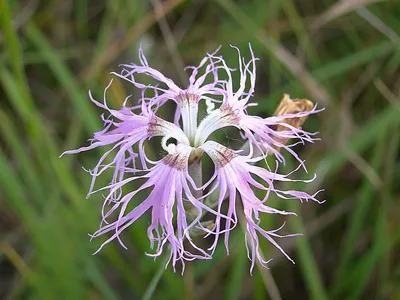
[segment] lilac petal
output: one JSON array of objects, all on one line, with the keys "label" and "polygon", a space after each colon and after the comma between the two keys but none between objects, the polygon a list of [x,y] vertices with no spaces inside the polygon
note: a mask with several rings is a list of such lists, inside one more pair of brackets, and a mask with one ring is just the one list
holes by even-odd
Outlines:
[{"label": "lilac petal", "polygon": [[[276,189],[273,184],[274,180],[283,181],[299,181],[293,180],[288,177],[292,172],[286,175],[282,175],[250,164],[251,159],[247,156],[242,156],[226,147],[214,142],[208,142],[201,147],[210,157],[213,161],[215,166],[216,183],[219,189],[219,193],[217,211],[220,211],[221,204],[225,199],[225,194],[229,193],[228,202],[228,210],[227,217],[232,219],[236,218],[236,194],[240,195],[247,223],[246,228],[246,246],[248,250],[248,256],[252,262],[251,271],[254,267],[256,259],[264,266],[269,262],[263,259],[259,247],[258,232],[277,248],[291,261],[294,262],[284,251],[273,238],[292,237],[299,234],[292,234],[283,236],[276,233],[280,229],[268,231],[262,229],[258,223],[260,222],[259,214],[262,213],[288,215],[296,215],[295,213],[283,211],[270,207],[264,204],[271,192],[275,193],[279,198],[293,197],[301,201],[310,199],[316,201],[317,192],[313,196],[301,191],[283,190]],[[219,219],[216,217],[216,223],[213,229],[214,235],[214,241],[209,249],[214,251],[220,234]],[[229,218],[226,222],[226,232],[224,233],[225,245],[228,253],[229,230],[232,230]],[[267,196],[263,199],[259,199],[253,191],[254,188],[267,191]],[[257,176],[265,182],[264,184],[254,180],[253,175]],[[298,171],[298,167],[293,171]]]}]

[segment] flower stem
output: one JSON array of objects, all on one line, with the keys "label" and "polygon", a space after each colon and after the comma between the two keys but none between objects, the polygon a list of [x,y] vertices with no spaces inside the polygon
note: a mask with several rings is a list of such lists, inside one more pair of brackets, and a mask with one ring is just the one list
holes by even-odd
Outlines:
[{"label": "flower stem", "polygon": [[[201,187],[203,185],[202,180],[202,172],[201,155],[200,157],[196,156],[189,165],[188,170],[188,171],[190,175],[194,181],[197,187]],[[192,194],[197,198],[201,197],[203,193],[202,194],[202,190],[194,190],[193,188]]]},{"label": "flower stem", "polygon": [[146,289],[145,292],[142,297],[142,300],[148,300],[152,298],[153,294],[156,289],[159,282],[166,269],[166,265],[170,256],[166,255],[165,256],[161,263],[159,268]]},{"label": "flower stem", "polygon": [[[201,187],[203,185],[202,182],[202,168],[201,159],[203,152],[201,151],[193,151],[189,159],[188,172],[191,177],[195,183],[197,187]],[[193,208],[188,208],[187,212],[186,214],[189,219],[190,220],[194,220],[194,219],[197,215],[197,209]],[[201,190],[197,190],[192,188],[191,191],[193,196],[198,199],[203,196],[203,191]]]}]

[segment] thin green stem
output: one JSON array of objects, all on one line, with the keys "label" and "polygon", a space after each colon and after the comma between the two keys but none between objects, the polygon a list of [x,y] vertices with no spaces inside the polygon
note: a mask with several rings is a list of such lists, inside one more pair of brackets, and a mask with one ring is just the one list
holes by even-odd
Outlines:
[{"label": "thin green stem", "polygon": [[[196,160],[191,164],[189,166],[189,173],[192,178],[198,187],[201,187],[202,185],[202,170],[201,159],[197,160]],[[200,190],[194,190],[193,193],[196,198],[197,196],[197,198],[202,196],[202,191]]]},{"label": "thin green stem", "polygon": [[166,267],[165,267],[168,262],[169,258],[170,257],[166,255],[161,263],[159,268],[146,289],[142,297],[142,300],[150,300],[153,295],[166,269]]}]

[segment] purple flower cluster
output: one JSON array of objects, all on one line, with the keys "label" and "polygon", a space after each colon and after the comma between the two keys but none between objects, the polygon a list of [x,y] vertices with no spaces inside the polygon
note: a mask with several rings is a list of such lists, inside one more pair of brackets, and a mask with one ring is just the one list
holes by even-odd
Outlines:
[{"label": "purple flower cluster", "polygon": [[[132,64],[123,65],[123,71],[113,74],[129,82],[138,90],[139,100],[137,105],[128,108],[126,100],[120,110],[108,108],[106,101],[106,92],[111,83],[105,89],[103,102],[98,102],[90,95],[91,101],[110,115],[103,118],[104,130],[95,133],[89,146],[65,152],[65,154],[73,154],[99,147],[108,146],[95,167],[87,172],[93,176],[88,196],[99,191],[105,191],[101,227],[93,234],[94,238],[107,234],[108,238],[99,248],[116,239],[124,247],[120,234],[140,217],[148,211],[151,218],[147,232],[153,253],[148,256],[159,257],[164,250],[169,251],[169,260],[174,268],[179,260],[184,268],[184,262],[196,259],[211,259],[222,234],[227,251],[229,235],[238,222],[238,214],[244,216],[246,232],[246,244],[253,268],[257,260],[265,266],[268,262],[263,259],[259,246],[259,236],[264,237],[280,250],[288,259],[292,261],[274,239],[281,237],[276,230],[266,230],[260,227],[260,213],[290,215],[296,214],[269,207],[266,203],[271,193],[282,199],[316,200],[316,194],[311,195],[301,191],[279,189],[275,183],[293,181],[286,175],[254,165],[261,160],[265,160],[268,155],[274,155],[278,165],[285,162],[280,149],[286,150],[300,162],[299,169],[303,163],[292,148],[295,144],[314,141],[313,135],[284,121],[293,118],[301,118],[319,112],[316,107],[308,111],[264,118],[247,114],[247,108],[257,103],[250,103],[255,87],[257,61],[250,46],[251,59],[247,62],[242,58],[238,49],[234,46],[239,56],[239,70],[229,68],[223,58],[215,53],[207,54],[198,66],[192,67],[188,86],[182,89],[159,71],[150,67],[142,49],[139,50],[140,65]],[[219,129],[232,126],[238,128],[249,150],[245,155],[243,150],[234,150],[209,139],[210,135]],[[204,183],[192,174],[191,165],[200,159],[207,154],[214,164],[214,173],[208,181]],[[146,153],[146,142],[154,136],[161,136],[160,150],[164,150],[165,156],[157,161],[151,160]],[[177,105],[173,123],[158,116],[159,109],[170,99]],[[205,250],[193,242],[193,232],[200,232],[212,239],[212,245]],[[96,178],[107,170],[112,170],[113,175],[110,184],[94,191]],[[139,74],[146,75],[156,82],[151,85],[138,82]],[[205,101],[206,114],[202,121],[198,120],[200,101]],[[210,226],[206,226],[202,218],[206,213],[213,218]],[[205,199],[212,194],[216,196],[215,205],[208,205]],[[232,74],[239,72],[239,85],[235,89]],[[138,201],[137,193],[147,191],[144,202]],[[261,200],[254,192],[258,189],[267,194]],[[295,140],[291,145],[282,141]],[[132,190],[134,183],[140,187]],[[239,207],[244,212],[238,212]]]}]

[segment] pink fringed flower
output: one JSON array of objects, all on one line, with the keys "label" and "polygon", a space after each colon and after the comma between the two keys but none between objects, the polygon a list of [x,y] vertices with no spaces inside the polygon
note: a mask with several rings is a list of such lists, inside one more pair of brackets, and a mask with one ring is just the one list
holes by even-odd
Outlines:
[{"label": "pink fringed flower", "polygon": [[[197,258],[206,259],[212,258],[209,254],[194,244],[189,234],[191,229],[199,223],[203,209],[221,218],[225,217],[206,206],[198,199],[193,196],[192,190],[199,190],[188,172],[188,160],[193,148],[182,143],[177,146],[169,146],[172,154],[168,154],[161,160],[156,162],[148,161],[154,165],[147,174],[140,176],[132,176],[103,188],[99,190],[110,189],[110,194],[104,199],[103,214],[103,226],[91,236],[95,238],[109,232],[113,235],[101,245],[97,252],[101,250],[103,246],[116,238],[124,248],[126,248],[118,235],[151,208],[151,222],[148,228],[148,234],[152,249],[155,245],[155,254],[147,254],[157,258],[163,251],[165,244],[169,245],[170,258],[174,269],[177,261],[181,261],[184,267],[184,260],[192,260]],[[115,191],[120,190],[123,186],[139,179],[147,179],[138,189],[128,193],[119,199],[112,198]],[[135,196],[135,195],[144,190],[150,190],[149,196],[132,210],[127,213],[127,207]],[[189,208],[197,212],[197,216],[189,222],[185,210]],[[185,250],[184,243],[185,239],[199,254]],[[108,219],[116,212],[118,212],[116,221],[108,223]],[[174,226],[174,216],[173,209],[174,205],[176,209],[176,226]],[[112,207],[105,212],[105,205]]]},{"label": "pink fringed flower", "polygon": [[[256,69],[255,63],[258,59],[254,57],[254,54],[250,46],[250,51],[252,59],[247,63],[243,62],[238,48],[234,47],[238,52],[239,56],[239,61],[240,81],[238,90],[234,92],[232,76],[232,69],[228,68],[225,62],[221,57],[209,56],[221,63],[228,78],[223,88],[219,90],[223,96],[222,105],[217,109],[210,111],[209,115],[200,123],[195,139],[195,145],[199,146],[204,143],[212,132],[224,127],[233,126],[243,131],[245,138],[248,140],[250,147],[255,147],[257,150],[266,155],[273,153],[280,162],[284,162],[284,157],[277,149],[284,149],[291,153],[301,164],[302,162],[298,156],[291,148],[297,143],[314,142],[313,134],[306,132],[300,128],[296,128],[285,122],[285,120],[293,118],[302,118],[320,112],[315,106],[311,111],[307,111],[265,118],[248,114],[246,109],[250,106],[256,106],[258,103],[248,103],[255,89]],[[292,139],[296,140],[295,144],[288,145],[280,142],[280,140],[285,140]],[[277,130],[278,125],[285,127],[286,130]],[[250,84],[249,91],[246,92],[246,84]]]},{"label": "pink fringed flower", "polygon": [[[239,194],[244,211],[244,215],[247,223],[246,228],[246,237],[249,241],[248,253],[252,262],[251,271],[257,258],[265,266],[269,261],[264,260],[260,252],[258,234],[262,235],[282,252],[289,260],[293,262],[292,260],[277,243],[274,238],[283,237],[276,233],[280,228],[276,230],[267,231],[261,228],[259,216],[262,213],[288,215],[296,215],[296,213],[277,210],[264,204],[268,199],[272,191],[278,198],[287,199],[311,200],[322,203],[315,198],[317,193],[312,196],[304,192],[287,190],[279,190],[274,187],[274,181],[282,182],[287,181],[293,182],[297,180],[288,179],[288,175],[281,175],[254,165],[253,164],[264,157],[252,158],[252,153],[249,155],[241,155],[237,152],[213,141],[208,141],[201,147],[210,157],[214,163],[215,169],[216,184],[212,190],[218,189],[218,206],[217,210],[219,213],[226,198],[228,199],[228,210],[225,228],[221,231],[221,218],[217,216],[214,228],[210,232],[215,235],[214,243],[210,249],[214,251],[220,234],[223,232],[225,236],[225,245],[228,252],[229,233],[236,224],[237,220],[236,204],[237,196]],[[254,193],[253,189],[259,189],[266,192],[266,196],[260,200]],[[252,177],[258,177],[266,183],[264,185],[257,181]],[[302,182],[311,182],[313,179]],[[297,235],[293,234],[284,237]]]},{"label": "pink fringed flower", "polygon": [[[280,163],[285,161],[278,149],[285,149],[300,162],[300,166],[305,166],[292,148],[298,143],[314,142],[313,135],[290,123],[293,118],[303,118],[318,112],[315,107],[308,111],[278,115],[267,118],[249,115],[246,108],[257,103],[249,103],[255,88],[256,70],[255,65],[256,59],[250,46],[251,60],[247,63],[239,56],[239,86],[235,92],[232,75],[235,70],[228,67],[222,57],[215,53],[209,54],[195,67],[187,67],[192,70],[187,88],[181,88],[159,71],[150,67],[141,48],[139,52],[140,65],[126,64],[120,74],[114,74],[131,83],[139,92],[138,104],[128,108],[125,101],[122,109],[116,110],[107,107],[106,92],[110,85],[105,89],[103,103],[98,102],[90,94],[90,99],[110,115],[106,118],[102,117],[105,126],[103,130],[94,134],[94,138],[89,146],[65,152],[71,154],[106,146],[108,147],[94,168],[88,171],[92,177],[88,196],[98,191],[107,191],[104,200],[101,227],[91,237],[96,238],[105,234],[110,235],[99,249],[116,238],[124,248],[120,234],[147,211],[151,218],[147,233],[153,253],[147,255],[157,257],[168,247],[169,258],[175,270],[176,262],[181,262],[183,271],[185,261],[197,259],[210,259],[222,234],[228,251],[229,234],[238,223],[237,200],[240,200],[246,227],[246,244],[253,267],[256,260],[265,265],[269,262],[263,259],[259,245],[259,236],[267,239],[291,260],[275,240],[280,237],[276,230],[266,230],[261,227],[259,213],[271,214],[296,215],[291,212],[280,211],[265,204],[271,194],[282,199],[316,200],[316,194],[311,195],[304,192],[279,189],[279,182],[294,181],[285,175],[256,166],[255,163],[273,154]],[[213,132],[231,125],[241,130],[243,139],[249,147],[249,153],[244,155],[243,150],[231,149],[208,139]],[[146,153],[145,144],[154,136],[161,136],[160,150],[165,154],[157,161],[150,160]],[[211,158],[215,166],[214,175],[204,184],[202,180],[201,160],[204,152]],[[172,100],[176,105],[174,122],[169,122],[159,117],[159,112],[168,100]],[[112,182],[94,192],[95,180],[107,170],[113,170]],[[193,233],[214,237],[212,246],[206,249],[193,242]],[[198,123],[199,103],[204,100],[207,108],[205,118]],[[138,81],[138,74],[146,75],[157,82],[154,84],[144,84]],[[253,189],[266,191],[266,196],[259,200]],[[148,194],[140,203],[137,193],[147,190]],[[218,198],[213,202],[204,200],[215,192]],[[213,223],[201,221],[206,213]],[[133,184],[139,185],[137,189],[129,190]],[[263,180],[263,184],[257,181],[256,177]],[[293,143],[285,144],[292,139]]]},{"label": "pink fringed flower", "polygon": [[[205,56],[197,67],[191,65],[185,69],[192,69],[192,73],[189,79],[189,85],[183,89],[178,86],[170,79],[157,70],[150,67],[141,48],[139,54],[141,65],[137,65],[133,63],[129,64],[123,64],[123,69],[121,73],[112,73],[115,75],[131,83],[136,87],[140,89],[152,89],[156,95],[150,100],[161,107],[166,101],[171,100],[177,104],[177,108],[175,114],[175,122],[177,125],[181,117],[183,130],[190,140],[193,139],[197,128],[198,116],[198,104],[200,100],[206,100],[208,103],[216,101],[213,97],[221,94],[219,87],[225,82],[218,79],[218,70],[223,66],[215,65],[211,57]],[[137,74],[145,74],[159,82],[153,86],[145,85],[136,81],[134,76]],[[205,72],[197,78],[199,71],[205,66]],[[208,76],[212,76],[212,82],[204,84]]]}]

